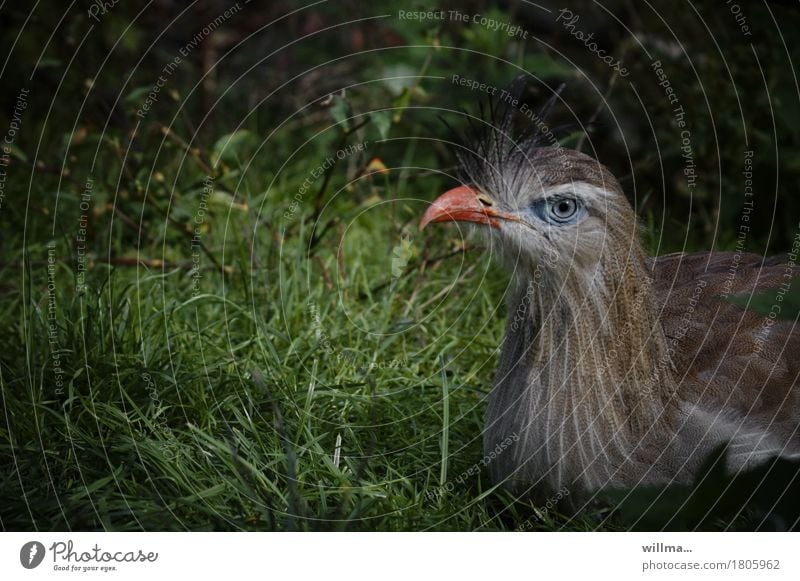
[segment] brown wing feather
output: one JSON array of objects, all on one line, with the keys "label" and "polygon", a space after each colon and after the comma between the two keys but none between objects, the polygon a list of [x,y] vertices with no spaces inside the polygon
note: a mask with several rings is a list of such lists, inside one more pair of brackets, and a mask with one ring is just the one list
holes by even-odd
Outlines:
[{"label": "brown wing feather", "polygon": [[758,294],[778,289],[787,282],[797,283],[796,273],[787,268],[784,257],[765,258],[752,254],[725,252],[674,254],[651,260],[654,290],[660,309],[660,320],[671,349],[672,361],[679,384],[678,395],[682,400],[710,410],[720,410],[744,423],[777,437],[787,445],[786,453],[800,452],[800,331],[796,321],[764,316],[731,303],[724,296]]}]

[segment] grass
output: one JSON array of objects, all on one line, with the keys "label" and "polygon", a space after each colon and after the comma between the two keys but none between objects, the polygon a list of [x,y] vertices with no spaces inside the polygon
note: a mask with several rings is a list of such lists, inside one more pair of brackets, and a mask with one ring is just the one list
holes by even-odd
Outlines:
[{"label": "grass", "polygon": [[[443,230],[418,236],[412,229],[422,208],[410,191],[398,191],[387,177],[378,175],[356,183],[356,191],[336,209],[337,224],[310,253],[311,230],[306,221],[313,199],[291,219],[281,217],[299,180],[271,192],[237,193],[209,207],[201,240],[224,272],[184,237],[183,224],[196,216],[202,196],[197,175],[172,199],[175,221],[156,216],[163,203],[139,206],[157,235],[131,249],[115,215],[93,214],[89,219],[108,228],[108,238],[96,233],[97,250],[90,258],[85,291],[79,291],[74,242],[76,191],[56,221],[52,270],[48,273],[48,240],[28,243],[21,280],[17,264],[5,266],[4,278],[15,281],[0,315],[5,323],[0,362],[3,413],[2,452],[10,468],[0,476],[0,495],[15,500],[0,507],[0,524],[7,530],[507,530],[531,519],[536,510],[493,490],[484,472],[454,484],[453,480],[480,460],[483,412],[503,328],[502,298],[506,281],[477,250],[461,252],[458,231]],[[406,240],[404,263],[391,265],[392,250]],[[220,189],[242,170],[233,166],[221,170]],[[96,184],[93,203],[114,193]],[[130,261],[107,264],[116,247]],[[590,516],[566,526],[590,529]],[[247,174],[250,181],[268,183],[270,176]],[[202,263],[199,282],[187,264]],[[550,517],[536,526],[547,528],[561,526]],[[32,224],[41,227],[49,216],[42,214]]]}]

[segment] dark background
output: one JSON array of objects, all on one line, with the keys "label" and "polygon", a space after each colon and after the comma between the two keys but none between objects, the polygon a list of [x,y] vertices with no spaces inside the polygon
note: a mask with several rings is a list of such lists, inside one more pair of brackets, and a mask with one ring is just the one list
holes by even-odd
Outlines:
[{"label": "dark background", "polygon": [[[476,110],[479,93],[448,82],[453,73],[503,87],[524,68],[540,80],[543,101],[563,81],[565,105],[553,112],[553,123],[596,124],[583,150],[593,152],[619,176],[642,217],[664,236],[658,253],[685,248],[734,248],[743,198],[743,151],[754,150],[755,212],[746,248],[773,253],[788,249],[798,217],[798,127],[800,120],[796,66],[798,51],[796,33],[800,12],[795,2],[738,2],[541,2],[551,13],[522,2],[369,3],[334,1],[286,15],[303,6],[300,2],[250,2],[190,53],[170,77],[158,102],[140,127],[133,151],[145,155],[159,135],[153,126],[170,121],[177,110],[176,128],[191,135],[200,146],[231,127],[247,128],[263,138],[291,113],[296,115],[270,141],[271,150],[281,152],[302,133],[309,136],[330,117],[319,105],[297,110],[347,86],[348,104],[356,114],[404,103],[418,107]],[[101,132],[125,145],[137,118],[133,114],[161,71],[194,34],[230,5],[215,1],[190,4],[155,0],[149,3],[118,2],[95,22],[87,13],[93,3],[78,3],[66,11],[42,2],[31,12],[28,7],[8,5],[3,8],[3,113],[11,114],[18,87],[31,88],[31,107],[51,114],[27,119],[19,148],[39,146],[43,162],[57,164],[65,135],[76,122],[81,133]],[[659,59],[686,113],[699,180],[691,196],[683,176],[679,134],[671,123],[671,108],[650,65]],[[397,19],[398,10],[429,10],[437,7],[514,23],[530,33],[526,40],[449,19],[423,22]],[[601,48],[623,62],[630,75],[612,81],[612,71],[554,20],[558,10],[566,6],[581,17],[575,28],[592,33]],[[392,129],[394,136],[444,136],[431,110],[406,113]],[[436,78],[420,79],[411,95],[401,94],[403,83],[377,82],[375,78],[421,74]],[[435,166],[453,162],[428,149],[418,154],[417,164]],[[752,35],[744,36],[730,6],[736,5]],[[380,156],[392,159],[392,144],[383,144]],[[12,205],[6,218],[19,219]]]}]

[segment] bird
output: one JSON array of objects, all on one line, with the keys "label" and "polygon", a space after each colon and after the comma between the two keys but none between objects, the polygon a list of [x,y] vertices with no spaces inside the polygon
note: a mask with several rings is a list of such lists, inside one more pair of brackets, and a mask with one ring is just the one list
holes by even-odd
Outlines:
[{"label": "bird", "polygon": [[541,120],[522,115],[525,127],[519,132],[519,103],[509,100],[509,106],[490,102],[488,120],[483,113],[455,148],[462,172],[460,184],[434,200],[421,217],[420,230],[433,223],[458,222],[481,233],[491,254],[512,273],[507,294],[508,318],[486,412],[483,445],[491,481],[510,492],[542,499],[566,489],[572,502],[588,502],[603,490],[692,482],[708,456],[720,446],[726,446],[726,469],[733,473],[753,467],[773,457],[800,457],[800,336],[793,321],[762,315],[730,301],[730,297],[783,292],[796,282],[799,233],[789,254],[771,257],[737,251],[713,251],[647,256],[641,240],[642,227],[617,178],[595,157],[561,146]]}]

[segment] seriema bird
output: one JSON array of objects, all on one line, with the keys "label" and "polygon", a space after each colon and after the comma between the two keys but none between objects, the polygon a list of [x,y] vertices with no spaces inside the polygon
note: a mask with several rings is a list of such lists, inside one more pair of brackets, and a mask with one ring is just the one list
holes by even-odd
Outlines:
[{"label": "seriema bird", "polygon": [[689,481],[712,450],[728,442],[727,469],[733,471],[754,466],[770,457],[800,455],[800,335],[793,321],[764,317],[725,300],[728,296],[780,291],[794,283],[796,253],[770,259],[747,253],[704,252],[647,258],[640,242],[636,215],[614,176],[598,161],[578,151],[543,144],[530,130],[512,136],[513,106],[498,115],[496,106],[490,119],[457,154],[464,168],[464,184],[441,195],[426,211],[419,228],[433,222],[456,221],[470,223],[486,234],[489,250],[512,271],[507,326],[486,414],[484,450],[495,454],[488,471],[494,481],[519,494],[547,495],[566,486],[573,499],[590,498],[594,490]]}]

